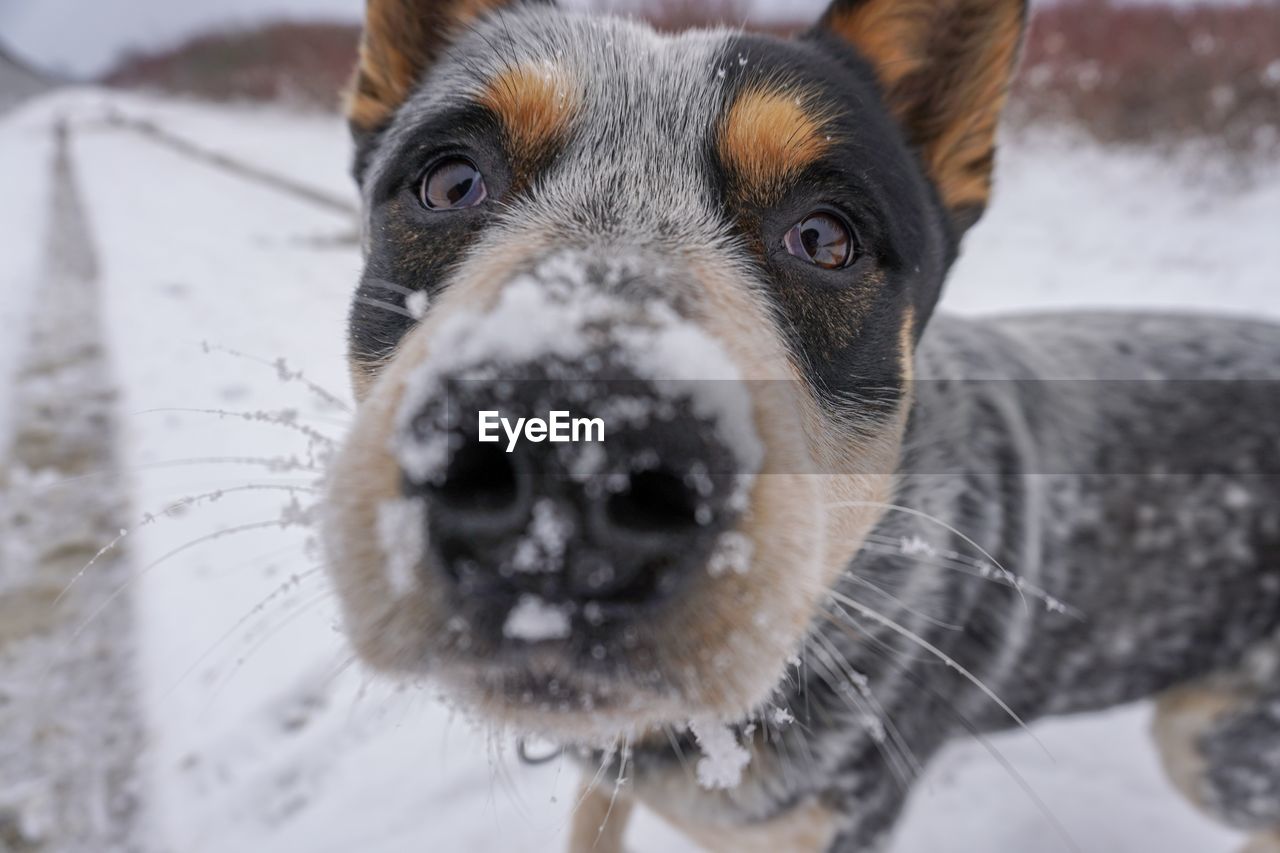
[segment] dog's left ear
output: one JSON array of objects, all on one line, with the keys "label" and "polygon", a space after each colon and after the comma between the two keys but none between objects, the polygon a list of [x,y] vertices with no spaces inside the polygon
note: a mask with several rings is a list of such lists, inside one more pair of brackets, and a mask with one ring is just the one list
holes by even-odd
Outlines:
[{"label": "dog's left ear", "polygon": [[[431,67],[464,29],[484,16],[531,0],[366,0],[366,13],[357,66],[347,96],[348,121],[359,148],[363,148],[385,128],[401,105],[406,101]],[[359,176],[363,152],[358,150],[356,171]]]},{"label": "dog's left ear", "polygon": [[836,37],[854,48],[873,67],[888,107],[916,151],[960,234],[981,217],[990,193],[997,125],[1014,70],[1026,19],[1026,0],[834,0],[812,35],[822,38]]}]

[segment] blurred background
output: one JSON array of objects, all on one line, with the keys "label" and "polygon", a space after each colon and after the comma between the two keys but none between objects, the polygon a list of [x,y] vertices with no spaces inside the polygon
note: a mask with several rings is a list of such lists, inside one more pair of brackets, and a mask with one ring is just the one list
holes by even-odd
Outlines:
[{"label": "blurred background", "polygon": [[[1272,0],[1208,3],[1179,0],[1165,4],[1079,0],[1061,3],[1037,2],[1015,101],[1018,121],[1067,120],[1107,141],[1146,142],[1202,136],[1240,150],[1274,150],[1280,105],[1280,68],[1275,64],[1280,33],[1280,6]],[[0,0],[0,38],[11,55],[36,69],[73,80],[191,95],[222,101],[269,102],[316,110],[337,108],[336,94],[351,68],[362,5],[356,0],[200,0],[178,4],[161,0],[116,0],[110,4],[77,0]],[[708,24],[740,25],[785,34],[807,28],[825,8],[822,0],[771,2],[764,0],[570,0],[565,5],[642,16],[665,30]]]},{"label": "blurred background", "polygon": [[[361,671],[343,642],[313,531],[321,473],[352,411],[344,361],[344,313],[360,269],[355,198],[338,95],[354,62],[361,0],[0,0],[0,553],[0,853],[138,851],[267,853],[560,850],[578,772],[562,760],[531,768],[515,760],[511,738],[459,718],[424,685],[389,685]],[[1082,307],[1212,311],[1280,317],[1280,2],[1133,3],[1072,0],[1037,4],[1002,141],[993,206],[968,236],[942,308],[964,313]],[[1147,741],[1150,708],[1141,705],[948,748],[919,785],[892,853],[984,850],[996,853],[1229,853],[1242,841],[1197,815],[1169,786]],[[646,18],[664,30],[722,22],[785,34],[806,28],[822,10],[820,2],[576,0],[577,5]],[[692,849],[654,817],[642,814],[631,843],[640,852]]]}]

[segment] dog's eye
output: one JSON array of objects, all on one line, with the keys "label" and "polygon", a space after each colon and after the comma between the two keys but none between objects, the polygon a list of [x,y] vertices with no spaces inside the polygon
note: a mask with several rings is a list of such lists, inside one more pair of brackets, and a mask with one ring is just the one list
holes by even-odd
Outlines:
[{"label": "dog's eye", "polygon": [[834,215],[823,212],[815,212],[807,216],[789,230],[783,241],[790,254],[826,269],[833,270],[843,268],[853,259],[855,252],[855,241],[850,227],[842,220]]},{"label": "dog's eye", "polygon": [[441,161],[431,168],[423,180],[420,192],[421,203],[431,210],[456,210],[475,207],[487,199],[487,189],[482,175],[472,162],[463,158],[450,158]]}]

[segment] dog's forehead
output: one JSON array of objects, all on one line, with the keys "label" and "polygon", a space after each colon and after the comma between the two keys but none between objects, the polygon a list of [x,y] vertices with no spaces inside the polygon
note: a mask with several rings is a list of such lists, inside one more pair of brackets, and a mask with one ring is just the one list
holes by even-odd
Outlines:
[{"label": "dog's forehead", "polygon": [[[619,18],[528,8],[500,13],[480,24],[453,48],[440,70],[441,97],[473,96],[521,68],[549,74],[562,86],[561,96],[579,99],[576,127],[584,130],[625,132],[661,126],[667,144],[677,135],[701,136],[718,113],[723,97],[725,74],[721,60],[735,33],[728,30],[702,30],[673,34],[657,33],[646,24]],[[631,139],[629,143],[646,143],[647,139]]]},{"label": "dog's forehead", "polygon": [[[382,148],[385,158],[427,118],[460,104],[498,100],[525,122],[547,122],[561,110],[566,132],[555,144],[554,166],[543,182],[552,202],[579,207],[609,198],[613,214],[645,217],[658,214],[708,218],[714,213],[705,188],[710,165],[708,149],[731,86],[728,64],[736,31],[721,29],[663,35],[636,21],[527,7],[494,15],[464,34],[429,74],[399,114]],[[388,164],[374,161],[375,172]]]}]

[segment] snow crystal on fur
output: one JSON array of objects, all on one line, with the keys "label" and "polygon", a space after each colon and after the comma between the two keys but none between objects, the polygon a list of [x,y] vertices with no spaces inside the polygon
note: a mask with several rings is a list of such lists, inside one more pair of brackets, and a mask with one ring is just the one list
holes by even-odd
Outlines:
[{"label": "snow crystal on fur", "polygon": [[707,790],[735,788],[741,781],[742,775],[750,760],[750,753],[739,744],[731,728],[719,721],[702,719],[690,721],[690,728],[703,754],[696,764],[696,774],[699,785]]}]

